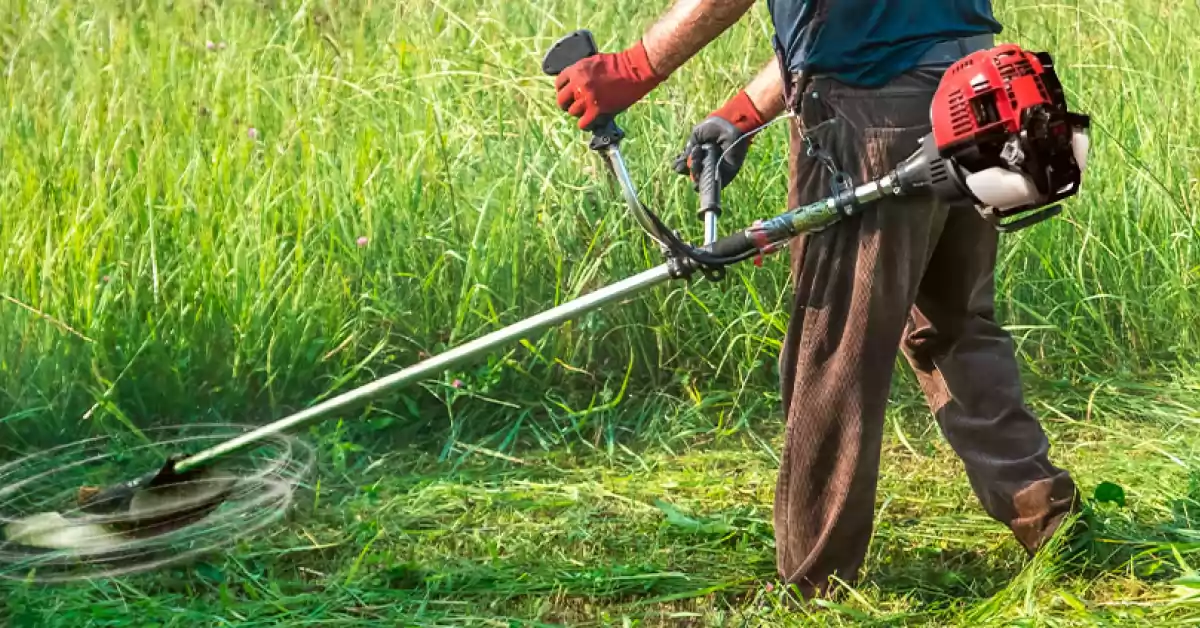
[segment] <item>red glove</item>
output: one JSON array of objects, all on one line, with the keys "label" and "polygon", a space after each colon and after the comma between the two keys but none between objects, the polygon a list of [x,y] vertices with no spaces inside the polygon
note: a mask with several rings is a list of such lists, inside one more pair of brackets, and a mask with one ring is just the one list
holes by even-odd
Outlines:
[{"label": "red glove", "polygon": [[614,115],[623,111],[641,99],[666,79],[653,71],[642,43],[640,41],[626,50],[618,53],[605,53],[586,58],[574,64],[559,74],[556,84],[558,106],[579,119],[578,128],[585,130],[601,115]]},{"label": "red glove", "polygon": [[[745,90],[739,92],[711,115],[720,117],[732,123],[743,134],[756,129],[766,123],[761,114],[755,106]],[[753,136],[745,138],[744,143],[749,143]]]}]

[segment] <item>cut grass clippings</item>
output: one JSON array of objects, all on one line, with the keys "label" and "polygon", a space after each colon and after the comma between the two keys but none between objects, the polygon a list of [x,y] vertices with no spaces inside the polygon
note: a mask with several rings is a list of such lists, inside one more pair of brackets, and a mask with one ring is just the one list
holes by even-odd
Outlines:
[{"label": "cut grass clippings", "polygon": [[[286,526],[262,538],[250,539],[231,553],[162,574],[49,589],[9,586],[6,604],[9,613],[39,626],[69,625],[86,614],[102,626],[133,614],[156,625],[206,625],[219,620],[249,625],[344,621],[364,625],[485,625],[512,620],[517,625],[680,625],[797,625],[1058,625],[1133,624],[1174,625],[1200,621],[1195,565],[1200,563],[1200,460],[1193,445],[1200,436],[1200,413],[1154,418],[1132,431],[1130,418],[1102,411],[1090,422],[1048,420],[1056,461],[1070,469],[1088,497],[1091,543],[1070,561],[1053,552],[1029,561],[1006,529],[982,512],[953,453],[919,415],[895,416],[912,449],[890,435],[885,447],[875,532],[862,580],[806,608],[786,604],[775,572],[771,509],[777,465],[770,454],[739,438],[671,452],[657,446],[611,453],[522,452],[518,461],[469,452],[444,462],[422,447],[353,455],[345,472],[323,467],[319,497],[309,488]],[[1122,487],[1125,504],[1095,498],[1107,482]]]}]

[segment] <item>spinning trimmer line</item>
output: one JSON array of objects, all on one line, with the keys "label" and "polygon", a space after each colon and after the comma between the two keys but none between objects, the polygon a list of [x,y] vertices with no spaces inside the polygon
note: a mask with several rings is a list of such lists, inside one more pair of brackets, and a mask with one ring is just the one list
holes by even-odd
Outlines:
[{"label": "spinning trimmer line", "polygon": [[[690,280],[698,273],[711,280],[721,280],[725,267],[774,253],[796,236],[860,213],[882,198],[929,193],[974,208],[1002,232],[1022,229],[1061,212],[1058,202],[1077,193],[1086,164],[1089,117],[1070,111],[1048,53],[1030,53],[1012,44],[972,53],[949,68],[938,87],[931,110],[931,131],[910,156],[882,177],[857,185],[839,178],[829,197],[791,210],[720,238],[717,225],[722,212],[717,147],[705,146],[696,177],[705,236],[702,247],[685,243],[639,200],[619,147],[625,135],[610,116],[594,121],[590,148],[603,156],[622,191],[630,212],[665,256],[664,263],[496,331],[268,425],[245,431],[193,454],[170,456],[160,467],[130,481],[102,488],[84,487],[75,491],[72,518],[57,512],[42,512],[12,520],[0,512],[0,522],[6,523],[0,556],[16,547],[73,552],[82,556],[95,547],[116,551],[126,539],[145,538],[200,524],[233,495],[241,478],[221,472],[219,462],[277,439],[285,432],[325,418],[388,391],[410,385],[526,337],[671,280]],[[543,72],[555,76],[575,62],[598,53],[590,32],[581,29],[557,41],[543,60]]]}]

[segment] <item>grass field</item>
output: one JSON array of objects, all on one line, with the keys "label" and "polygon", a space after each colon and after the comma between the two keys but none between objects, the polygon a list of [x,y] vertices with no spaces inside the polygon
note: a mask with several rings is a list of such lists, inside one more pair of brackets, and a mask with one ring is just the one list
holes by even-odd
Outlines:
[{"label": "grass field", "polygon": [[[904,368],[897,369],[873,544],[862,582],[809,609],[785,610],[775,578],[771,506],[781,433],[774,359],[786,320],[787,275],[782,259],[734,270],[725,284],[672,285],[596,314],[312,429],[321,467],[285,525],[201,564],[149,576],[50,588],[3,584],[0,622],[18,626],[424,625],[1200,625],[1200,143],[1199,4],[1160,0],[1018,1],[997,5],[1007,41],[1054,52],[1072,104],[1093,116],[1093,151],[1083,192],[1058,220],[1006,238],[998,275],[1000,314],[1017,339],[1031,407],[1046,421],[1056,457],[1089,493],[1104,481],[1124,487],[1126,503],[1095,502],[1095,544],[1078,564],[1046,556],[1028,563],[1005,530],[984,515]],[[263,423],[659,262],[538,69],[541,55],[558,36],[587,26],[606,50],[630,44],[665,5],[632,2],[381,0],[141,1],[3,0],[0,44],[0,460],[83,435],[202,420]],[[669,167],[689,128],[749,79],[770,54],[765,3],[624,117],[626,157],[645,202],[695,236],[695,196]],[[786,142],[781,124],[763,133],[726,201],[728,228],[784,210]]]}]

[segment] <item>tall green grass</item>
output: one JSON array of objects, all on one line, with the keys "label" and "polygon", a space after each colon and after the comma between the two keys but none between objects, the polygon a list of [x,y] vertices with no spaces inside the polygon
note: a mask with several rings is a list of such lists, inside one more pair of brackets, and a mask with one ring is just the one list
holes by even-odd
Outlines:
[{"label": "tall green grass", "polygon": [[[0,244],[0,419],[18,439],[75,426],[190,420],[204,416],[261,422],[660,262],[627,215],[583,137],[554,103],[550,79],[539,74],[539,58],[555,38],[578,27],[591,28],[608,51],[630,44],[662,7],[640,3],[445,1],[46,2],[8,1],[0,31],[3,105],[0,109]],[[1068,4],[1004,3],[997,7],[1008,40],[1054,53],[1072,102],[1094,118],[1093,151],[1083,194],[1069,202],[1065,218],[1006,238],[998,278],[1001,315],[1015,330],[1027,368],[1046,381],[1089,382],[1150,378],[1192,364],[1200,353],[1200,252],[1196,173],[1200,171],[1193,44],[1200,30],[1197,5],[1126,0]],[[741,267],[722,285],[670,286],[591,316],[381,403],[398,425],[491,430],[517,423],[518,433],[552,441],[571,431],[594,438],[590,411],[613,404],[706,403],[726,422],[772,413],[776,352],[786,316],[787,266],[775,259],[762,268]],[[765,7],[761,6],[624,117],[627,158],[646,202],[694,235],[694,194],[668,167],[690,127],[744,83],[770,55]],[[748,167],[728,193],[727,228],[785,209],[785,131],[778,124],[756,142]]]}]

